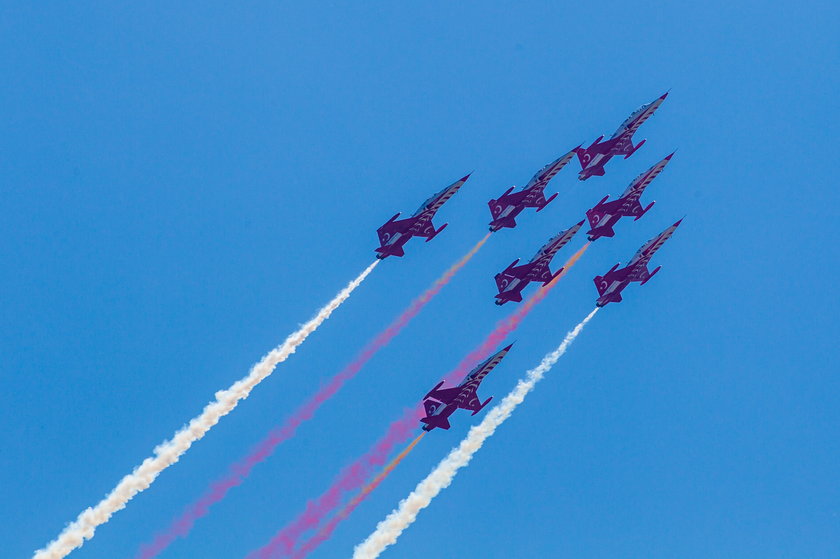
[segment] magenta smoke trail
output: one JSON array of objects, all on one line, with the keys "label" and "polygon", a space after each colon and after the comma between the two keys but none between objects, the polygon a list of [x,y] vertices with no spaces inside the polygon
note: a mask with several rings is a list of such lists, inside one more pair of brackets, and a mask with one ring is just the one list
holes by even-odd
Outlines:
[{"label": "magenta smoke trail", "polygon": [[[392,423],[385,435],[368,452],[342,471],[329,489],[317,499],[308,503],[304,512],[278,532],[269,543],[248,555],[246,559],[269,559],[280,554],[287,556],[298,546],[301,536],[306,532],[316,528],[341,505],[344,495],[359,490],[377,467],[383,465],[396,446],[404,442],[414,433],[420,419],[425,413],[422,406],[405,411],[402,418]],[[565,262],[563,272],[548,285],[541,287],[512,314],[499,322],[478,347],[465,356],[455,369],[444,377],[448,383],[459,381],[472,368],[488,356],[511,332],[515,330],[534,307],[545,298],[550,291],[586,251],[590,243],[587,243]],[[320,532],[294,554],[295,558],[305,556],[330,536],[336,525],[348,515],[337,516],[327,529]]]},{"label": "magenta smoke trail", "polygon": [[193,527],[196,521],[209,513],[210,507],[223,499],[229,490],[241,484],[255,466],[270,456],[279,445],[294,436],[299,426],[312,417],[320,406],[338,392],[345,383],[356,375],[371,358],[397,335],[478,251],[489,238],[489,233],[466,254],[454,264],[424,292],[412,302],[406,310],[383,331],[364,347],[354,360],[338,373],[312,397],[295,411],[282,426],[274,429],[246,456],[231,466],[226,476],[215,481],[201,498],[191,505],[150,543],[144,544],[136,555],[136,559],[150,559],[160,554],[179,537],[185,537]]},{"label": "magenta smoke trail", "polygon": [[422,408],[406,409],[402,418],[392,423],[384,436],[372,447],[368,453],[343,469],[330,488],[314,501],[310,501],[303,512],[294,520],[276,534],[268,544],[248,555],[246,559],[268,559],[278,554],[288,555],[292,552],[298,540],[305,532],[317,528],[325,516],[340,505],[345,494],[363,485],[373,471],[383,465],[396,445],[408,439],[414,432],[423,412]]}]

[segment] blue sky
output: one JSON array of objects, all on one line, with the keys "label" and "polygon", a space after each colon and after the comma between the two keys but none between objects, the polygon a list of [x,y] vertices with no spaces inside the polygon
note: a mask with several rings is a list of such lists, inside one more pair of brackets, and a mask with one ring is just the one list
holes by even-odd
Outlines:
[{"label": "blue sky", "polygon": [[[114,6],[55,3],[7,5],[0,16],[0,193],[0,369],[2,373],[0,534],[5,556],[23,557],[49,540],[197,412],[219,388],[227,387],[372,260],[376,228],[397,211],[410,212],[430,194],[472,170],[476,173],[438,215],[449,228],[431,243],[410,242],[405,258],[386,260],[339,311],[237,409],[73,556],[81,559],[128,557],[343,364],[486,231],[488,201],[575,145],[612,131],[634,109],[670,88],[673,93],[637,136],[648,141],[631,159],[610,162],[605,176],[579,183],[572,163],[548,187],[561,195],[544,211],[497,235],[412,324],[306,426],[167,553],[166,557],[238,557],[264,543],[381,433],[385,425],[429,390],[509,309],[493,306],[493,274],[573,223],[606,194],[618,195],[635,175],[678,147],[677,155],[644,195],[658,204],[641,221],[620,222],[615,239],[600,239],[516,334],[517,346],[483,385],[483,395],[501,397],[592,308],[596,294],[591,278],[632,255],[640,244],[685,214],[687,219],[654,260],[664,267],[655,279],[601,312],[555,369],[388,555],[457,557],[827,557],[840,552],[840,460],[837,359],[838,190],[836,182],[838,58],[835,3],[557,3],[553,2],[370,4],[292,3]],[[314,557],[346,556],[477,420],[464,415],[446,432],[431,433]]]}]

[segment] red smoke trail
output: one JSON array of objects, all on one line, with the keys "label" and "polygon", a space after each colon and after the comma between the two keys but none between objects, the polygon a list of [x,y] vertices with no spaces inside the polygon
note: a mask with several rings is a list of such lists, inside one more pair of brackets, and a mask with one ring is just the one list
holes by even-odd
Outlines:
[{"label": "red smoke trail", "polygon": [[327,540],[339,523],[350,515],[355,509],[387,476],[408,454],[427,432],[425,430],[417,437],[398,455],[372,480],[366,485],[362,489],[351,501],[313,536],[302,545],[293,555],[293,559],[302,559],[315,549],[323,542]]},{"label": "red smoke trail", "polygon": [[[419,406],[404,413],[402,418],[392,423],[384,436],[364,455],[343,470],[331,487],[315,501],[310,501],[302,514],[276,534],[268,544],[248,555],[246,559],[269,559],[279,553],[289,555],[297,545],[299,539],[306,531],[317,528],[329,514],[340,505],[343,495],[359,488],[377,466],[381,466],[396,446],[408,439],[417,427],[419,420],[425,413],[423,407]],[[548,285],[542,287],[511,315],[498,323],[496,327],[479,346],[467,355],[452,372],[444,378],[449,382],[459,381],[473,367],[488,356],[522,321],[534,307],[540,302],[586,251],[590,243],[587,243],[565,263],[563,272]]]},{"label": "red smoke trail", "polygon": [[[144,544],[136,555],[136,559],[150,559],[161,553],[179,537],[185,537],[197,521],[208,513],[211,506],[222,500],[230,489],[241,484],[255,466],[270,456],[278,445],[291,438],[302,423],[312,418],[319,407],[330,398],[349,380],[354,377],[377,352],[391,341],[485,244],[489,237],[489,233],[466,254],[454,264],[407,308],[394,322],[367,344],[354,360],[337,374],[312,397],[295,411],[281,427],[276,428],[246,456],[232,466],[226,476],[215,481],[201,498],[191,505],[149,544]],[[363,473],[359,479],[364,480]]]}]

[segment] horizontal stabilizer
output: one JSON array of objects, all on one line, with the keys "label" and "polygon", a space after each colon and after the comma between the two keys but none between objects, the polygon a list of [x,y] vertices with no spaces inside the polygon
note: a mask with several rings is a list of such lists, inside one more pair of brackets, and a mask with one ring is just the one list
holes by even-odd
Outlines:
[{"label": "horizontal stabilizer", "polygon": [[497,304],[502,304],[507,301],[520,302],[523,300],[521,293],[521,289],[517,291],[501,292],[495,296],[497,300]]},{"label": "horizontal stabilizer", "polygon": [[402,247],[397,245],[393,245],[389,246],[382,246],[375,249],[375,252],[380,253],[380,258],[384,258],[388,256],[394,256],[401,257],[405,255],[404,251]]},{"label": "horizontal stabilizer", "polygon": [[448,430],[451,426],[447,418],[439,415],[437,416],[428,416],[420,419],[421,422],[426,424],[430,429],[435,427],[443,429]]}]

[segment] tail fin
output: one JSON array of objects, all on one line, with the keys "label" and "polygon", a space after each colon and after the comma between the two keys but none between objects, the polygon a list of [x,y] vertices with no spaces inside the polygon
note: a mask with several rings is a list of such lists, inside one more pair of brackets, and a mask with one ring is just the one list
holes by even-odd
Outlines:
[{"label": "tail fin", "polygon": [[445,381],[442,381],[439,383],[424,396],[424,400],[430,398],[432,393],[436,391],[443,385]]},{"label": "tail fin", "polygon": [[[432,417],[435,412],[439,407],[444,405],[442,403],[430,400],[425,400],[423,403],[427,417],[422,419],[424,420]],[[424,421],[424,423],[428,423],[428,421]]]},{"label": "tail fin", "polygon": [[587,148],[585,149],[589,150],[597,146],[600,141],[605,137],[602,135],[597,139]]},{"label": "tail fin", "polygon": [[598,275],[593,280],[599,295],[603,295],[606,290],[606,283],[603,276]]}]

